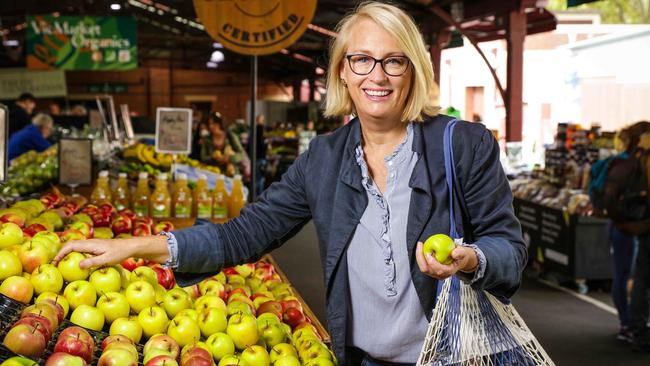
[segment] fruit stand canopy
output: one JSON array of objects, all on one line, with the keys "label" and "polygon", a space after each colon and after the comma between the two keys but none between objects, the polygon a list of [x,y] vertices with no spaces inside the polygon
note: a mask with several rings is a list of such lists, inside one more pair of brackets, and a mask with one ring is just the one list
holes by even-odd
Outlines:
[{"label": "fruit stand canopy", "polygon": [[[9,39],[18,40],[20,45],[24,45],[25,32],[24,27],[26,15],[48,14],[114,16],[135,16],[138,24],[138,57],[140,65],[170,66],[181,68],[204,68],[215,48],[212,41],[198,21],[191,1],[183,0],[81,0],[42,1],[38,0],[3,0],[2,11],[0,15],[0,34]],[[527,35],[553,30],[556,24],[554,16],[543,8],[537,6],[537,1],[531,0],[402,0],[394,2],[409,12],[416,20],[429,42],[440,29],[451,27],[434,13],[432,6],[444,10],[460,24],[462,31],[480,42],[504,38],[507,34],[508,14],[516,10],[525,13],[527,21],[526,29]],[[312,24],[302,37],[284,53],[260,57],[260,72],[262,77],[287,83],[315,77],[316,65],[326,70],[326,52],[334,27],[343,16],[361,1],[335,0],[319,0]],[[249,72],[250,57],[223,50],[226,61],[219,65],[219,70]],[[16,55],[16,51],[2,46],[0,50],[0,67],[24,66],[24,56]],[[121,3],[121,9],[117,11],[110,10],[111,3]],[[569,3],[588,2],[584,0],[570,0]]]}]

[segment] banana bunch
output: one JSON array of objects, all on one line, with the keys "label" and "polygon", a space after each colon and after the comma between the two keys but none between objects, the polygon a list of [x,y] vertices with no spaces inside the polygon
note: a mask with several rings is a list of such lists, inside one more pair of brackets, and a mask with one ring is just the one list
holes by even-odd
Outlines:
[{"label": "banana bunch", "polygon": [[[173,162],[173,155],[166,153],[156,153],[154,146],[138,143],[125,148],[122,154],[123,158],[138,161],[146,166],[149,166],[153,168],[159,168],[162,170],[169,170]],[[197,160],[189,158],[187,155],[177,155],[177,163],[200,168],[219,174],[222,173],[218,167],[203,164]]]}]

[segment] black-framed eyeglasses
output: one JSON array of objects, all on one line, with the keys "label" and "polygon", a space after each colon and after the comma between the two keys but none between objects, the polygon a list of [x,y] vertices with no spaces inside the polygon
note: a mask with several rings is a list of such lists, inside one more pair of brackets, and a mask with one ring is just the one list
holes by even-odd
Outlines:
[{"label": "black-framed eyeglasses", "polygon": [[377,63],[379,63],[386,74],[390,76],[401,76],[407,71],[409,64],[409,59],[405,56],[389,56],[382,59],[377,59],[371,56],[363,54],[351,54],[345,56],[352,71],[353,72],[358,75],[368,75],[373,71]]}]

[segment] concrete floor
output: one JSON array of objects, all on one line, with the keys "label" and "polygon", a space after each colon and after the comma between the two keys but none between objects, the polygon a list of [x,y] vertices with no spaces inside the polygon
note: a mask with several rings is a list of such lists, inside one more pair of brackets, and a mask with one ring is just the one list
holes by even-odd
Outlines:
[{"label": "concrete floor", "polygon": [[[513,300],[514,305],[547,352],[558,366],[569,365],[602,366],[619,365],[624,366],[650,365],[650,356],[631,352],[631,346],[615,339],[615,335],[618,329],[618,321],[615,315],[577,297],[532,279],[526,279]],[[324,288],[314,226],[310,222],[299,234],[272,254],[288,277],[320,320],[325,324],[324,299]],[[611,306],[608,294],[595,292],[588,296]]]}]

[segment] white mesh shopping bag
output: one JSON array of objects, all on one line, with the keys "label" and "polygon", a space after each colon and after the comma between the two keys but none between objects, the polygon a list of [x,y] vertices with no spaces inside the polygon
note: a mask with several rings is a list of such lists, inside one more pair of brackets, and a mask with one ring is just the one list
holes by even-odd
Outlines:
[{"label": "white mesh shopping bag", "polygon": [[[487,292],[475,290],[454,276],[450,278],[439,282],[437,300],[417,366],[517,366],[521,365],[532,366],[554,366],[553,362],[543,349],[509,301],[505,303]],[[444,134],[444,153],[447,182],[449,193],[449,206],[451,225],[450,234],[453,239],[460,240],[456,229],[453,203],[455,174],[451,138],[456,120],[447,125]]]}]

